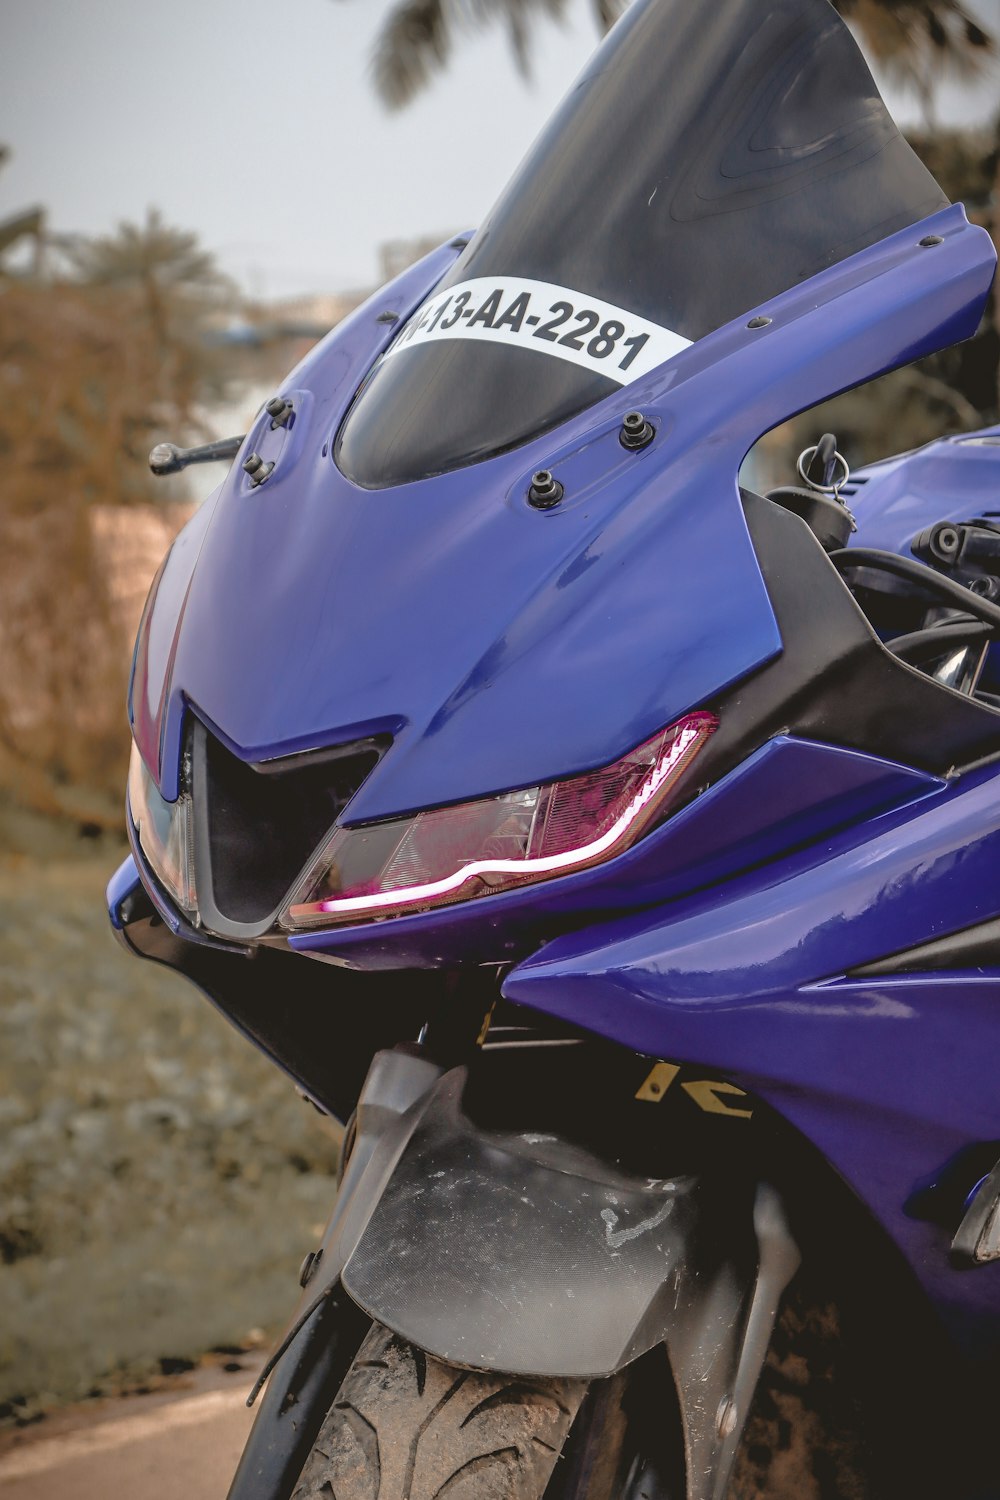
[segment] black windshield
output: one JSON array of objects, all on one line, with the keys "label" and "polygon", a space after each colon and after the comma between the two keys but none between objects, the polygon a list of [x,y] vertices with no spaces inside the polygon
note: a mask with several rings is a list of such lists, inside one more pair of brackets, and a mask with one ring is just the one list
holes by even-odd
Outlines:
[{"label": "black windshield", "polygon": [[344,426],[337,461],[348,476],[369,487],[392,485],[455,468],[518,444],[577,412],[643,371],[643,362],[703,335],[788,288],[942,207],[947,200],[895,128],[851,34],[826,0],[638,0],[605,41],[462,256],[370,376]]}]

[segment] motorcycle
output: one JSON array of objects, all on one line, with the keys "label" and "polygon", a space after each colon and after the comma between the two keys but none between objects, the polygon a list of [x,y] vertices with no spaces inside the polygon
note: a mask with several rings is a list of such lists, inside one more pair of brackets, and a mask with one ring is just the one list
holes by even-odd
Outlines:
[{"label": "motorcycle", "polygon": [[[299,1303],[257,1386],[267,1386],[229,1499],[707,1500],[759,1490],[817,1415],[791,1400],[808,1378],[840,1402],[848,1348],[859,1387],[866,1488],[848,1490],[821,1440],[816,1493],[996,1495],[989,1425],[1000,1363],[1000,650],[1000,428],[946,439],[851,474],[829,433],[802,456],[796,481],[760,495],[740,481],[759,438],[830,396],[975,333],[996,267],[991,239],[946,198],[894,127],[852,36],[826,0],[638,0],[611,32],[479,231],[442,246],[381,290],[305,356],[243,437],[208,449],[154,449],[161,473],[210,457],[237,460],[170,549],[148,595],[130,681],[129,857],[109,883],[109,919],[129,951],[182,973],[315,1104],[347,1125],[330,1224],[303,1264]],[[804,1287],[827,1321],[828,1347],[811,1337]]]}]

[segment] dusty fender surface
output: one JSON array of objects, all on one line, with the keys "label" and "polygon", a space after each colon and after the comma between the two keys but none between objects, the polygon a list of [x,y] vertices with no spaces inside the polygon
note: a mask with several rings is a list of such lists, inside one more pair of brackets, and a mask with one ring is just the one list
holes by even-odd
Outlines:
[{"label": "dusty fender surface", "polygon": [[479,1129],[462,1111],[465,1069],[454,1069],[429,1092],[341,1274],[343,1288],[373,1319],[440,1360],[466,1368],[563,1379],[590,1379],[615,1373],[658,1344],[666,1344],[680,1398],[691,1500],[722,1496],[775,1322],[780,1297],[800,1260],[776,1192],[764,1184],[687,1176],[639,1182],[576,1146],[549,1135],[499,1133]]}]

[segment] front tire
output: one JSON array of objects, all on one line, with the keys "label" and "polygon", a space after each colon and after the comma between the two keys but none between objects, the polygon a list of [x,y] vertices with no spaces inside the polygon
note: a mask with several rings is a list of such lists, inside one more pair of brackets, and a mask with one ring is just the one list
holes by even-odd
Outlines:
[{"label": "front tire", "polygon": [[376,1324],[366,1338],[321,1429],[293,1496],[293,1500],[466,1500],[541,1500],[587,1388],[586,1380],[528,1379],[463,1370],[437,1360]]}]

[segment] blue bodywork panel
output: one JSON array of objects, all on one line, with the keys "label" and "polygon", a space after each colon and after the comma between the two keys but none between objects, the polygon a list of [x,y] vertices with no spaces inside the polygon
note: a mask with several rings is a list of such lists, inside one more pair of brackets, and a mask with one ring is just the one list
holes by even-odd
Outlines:
[{"label": "blue bodywork panel", "polygon": [[[553,779],[604,764],[772,659],[782,645],[741,509],[736,478],[744,456],[762,432],[835,391],[973,332],[995,263],[989,237],[953,206],[777,297],[760,311],[769,326],[728,323],[627,388],[530,444],[465,469],[393,489],[362,491],[338,472],[331,455],[334,438],[355,391],[392,334],[380,313],[412,310],[441,277],[456,252],[439,250],[347,320],[292,373],[282,390],[297,402],[296,420],[288,433],[260,417],[244,444],[276,464],[268,484],[254,490],[238,464],[179,540],[155,587],[137,647],[130,706],[136,741],[169,800],[176,796],[185,710],[190,705],[238,756],[252,762],[386,731],[396,742],[352,802],[350,821],[361,822]],[[567,500],[556,511],[536,512],[525,501],[531,474],[542,467],[567,475]],[[617,440],[623,414],[638,405],[655,425],[657,439],[641,453],[628,453]],[[941,240],[931,251],[919,244],[930,230]]]},{"label": "blue bodywork panel", "polygon": [[964,521],[978,516],[1000,518],[1000,425],[977,433],[938,440],[917,451],[874,464],[853,473],[844,494],[859,520],[859,531],[853,540],[858,544],[910,555],[910,542],[923,528],[940,521]]},{"label": "blue bodywork panel", "polygon": [[506,996],[668,1060],[701,1062],[770,1103],[820,1149],[900,1244],[933,1298],[969,1333],[988,1308],[977,1335],[996,1352],[1000,1329],[1000,1264],[961,1274],[948,1265],[951,1230],[915,1218],[907,1211],[913,1195],[964,1147],[1000,1140],[1000,1097],[995,1069],[1000,1050],[1000,951],[995,969],[851,980],[849,970],[1000,914],[1000,773],[992,769],[968,776],[945,790],[682,901],[605,923],[554,941],[512,971],[503,986]]}]

